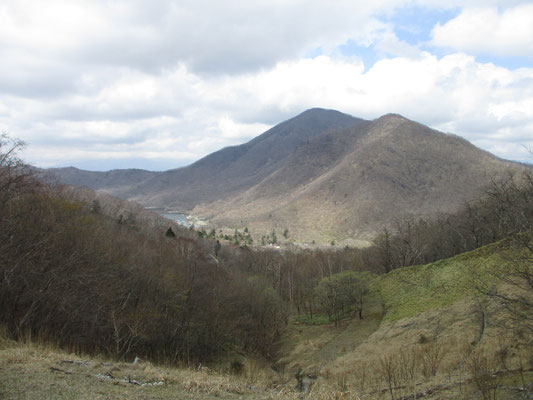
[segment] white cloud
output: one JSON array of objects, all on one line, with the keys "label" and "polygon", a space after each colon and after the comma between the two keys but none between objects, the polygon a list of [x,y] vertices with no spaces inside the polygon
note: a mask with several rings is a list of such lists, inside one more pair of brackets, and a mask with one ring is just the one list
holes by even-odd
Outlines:
[{"label": "white cloud", "polygon": [[432,31],[432,43],[437,46],[447,47],[473,54],[488,54],[500,56],[524,56],[533,57],[533,4],[522,4],[499,13],[498,8],[478,8],[466,9],[458,16],[442,25],[438,24]]},{"label": "white cloud", "polygon": [[247,108],[260,114],[261,109],[277,104],[280,110],[289,109],[293,114],[306,108],[316,106],[338,109],[356,116],[372,119],[388,112],[396,112],[436,128],[460,134],[470,140],[477,141],[484,137],[483,143],[502,156],[510,156],[499,143],[511,141],[533,147],[533,132],[527,128],[517,129],[533,122],[533,109],[530,105],[533,88],[533,69],[509,70],[489,64],[477,63],[473,57],[462,54],[454,54],[440,59],[426,53],[415,59],[400,57],[379,61],[370,70],[365,72],[362,65],[341,60],[333,60],[325,56],[288,63],[280,63],[274,68],[238,81],[212,88],[212,92],[222,97],[225,90],[232,90],[237,98],[253,98],[256,102],[249,102]]},{"label": "white cloud", "polygon": [[377,35],[375,42],[375,48],[379,51],[384,53],[388,55],[408,57],[417,58],[420,54],[420,50],[416,47],[402,41],[389,29],[386,29],[381,35]]},{"label": "white cloud", "polygon": [[373,2],[346,0],[338,0],[334,4],[318,1],[295,0],[290,2],[265,0],[249,2],[235,0],[217,1],[177,1],[163,0],[154,2],[125,0],[112,2],[75,0],[69,1],[51,0],[43,3],[26,0],[6,0],[0,8],[0,43],[5,50],[14,48],[29,54],[36,54],[45,58],[59,58],[84,67],[96,64],[128,66],[146,71],[158,71],[184,61],[194,71],[209,73],[235,73],[271,66],[281,60],[301,57],[309,50],[319,46],[334,47],[345,42],[349,38],[363,42],[381,25],[373,15],[377,10],[397,4],[399,0],[382,0]]},{"label": "white cloud", "polygon": [[[156,78],[148,74],[136,72],[101,89],[97,95],[73,99],[68,97],[57,102],[18,99],[6,108],[22,110],[16,116],[0,117],[0,123],[7,121],[21,123],[14,130],[31,132],[27,139],[40,149],[39,158],[56,157],[57,151],[48,154],[46,148],[71,147],[76,140],[87,149],[85,158],[93,157],[96,150],[113,157],[118,151],[130,155],[165,154],[172,148],[180,151],[180,161],[192,161],[224,146],[244,142],[268,129],[271,125],[311,107],[333,108],[364,118],[372,119],[389,112],[395,112],[438,129],[459,134],[501,156],[509,156],[510,142],[533,147],[533,136],[528,128],[533,121],[533,108],[531,101],[533,90],[533,69],[509,70],[489,64],[477,63],[473,57],[463,54],[453,54],[440,59],[428,53],[422,53],[416,58],[398,57],[379,61],[367,72],[361,62],[333,59],[326,56],[279,63],[270,69],[244,75],[200,80],[181,66]],[[82,113],[84,108],[92,118],[67,118],[69,114]],[[43,115],[31,122],[25,120],[26,115]],[[46,120],[47,114],[55,117]]]},{"label": "white cloud", "polygon": [[513,120],[520,121],[525,119],[529,119],[533,120],[533,98],[525,98],[525,99],[505,101],[498,104],[493,104],[489,105],[488,110],[489,114],[494,115],[499,121],[506,120],[506,119],[511,121]]},{"label": "white cloud", "polygon": [[[0,128],[31,143],[26,153],[29,161],[42,166],[63,165],[89,159],[167,159],[174,166],[190,162],[222,147],[247,141],[273,125],[311,107],[331,108],[369,119],[394,111],[436,128],[455,132],[505,157],[523,157],[519,143],[533,147],[531,131],[532,120],[533,74],[531,67],[513,70],[475,61],[474,54],[506,48],[513,55],[531,55],[528,18],[532,6],[514,1],[383,0],[372,2],[360,0],[319,1],[309,0],[263,0],[251,2],[194,0],[148,2],[143,0],[95,1],[83,0],[35,2],[28,0],[3,0],[0,7]],[[399,40],[391,24],[380,21],[380,15],[393,13],[398,7],[417,5],[450,8],[466,6],[457,18],[434,28],[434,44],[461,49],[441,58]],[[370,68],[355,55],[349,59],[340,55],[339,45],[349,42],[373,48],[380,59]],[[485,13],[495,32],[486,32],[485,25],[476,25],[473,10]],[[469,30],[468,23],[492,39],[490,48]],[[320,47],[323,55],[313,58],[303,57]],[[517,34],[508,31],[510,24],[525,28]]]}]

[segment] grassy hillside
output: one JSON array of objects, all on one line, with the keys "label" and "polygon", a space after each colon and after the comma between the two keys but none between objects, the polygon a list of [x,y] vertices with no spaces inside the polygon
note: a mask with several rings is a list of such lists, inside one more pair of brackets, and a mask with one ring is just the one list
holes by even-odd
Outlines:
[{"label": "grassy hillside", "polygon": [[223,374],[207,368],[174,368],[154,365],[143,360],[136,364],[120,362],[99,358],[75,355],[47,345],[29,344],[21,344],[5,341],[0,344],[0,398],[12,400],[63,399],[199,399],[237,399],[248,398],[255,399],[270,398],[283,390],[290,392],[288,385],[278,379],[276,388],[272,385],[265,386],[264,382],[271,382],[265,378],[263,372],[246,366],[244,373],[238,377],[227,373]]},{"label": "grassy hillside", "polygon": [[[506,285],[498,279],[503,271],[511,271],[522,251],[507,240],[461,255],[434,263],[398,269],[377,278],[372,292],[367,295],[367,311],[364,320],[347,317],[338,329],[327,323],[317,326],[293,322],[282,342],[282,356],[279,362],[292,372],[301,369],[318,378],[318,382],[372,398],[403,398],[418,393],[419,398],[526,398],[524,393],[533,394],[533,352],[531,347],[532,333],[525,325],[513,323],[513,329],[509,329],[509,311],[502,307],[499,299],[482,294],[479,289]],[[475,381],[476,375],[483,375],[484,385],[492,387],[492,397],[484,397]],[[507,292],[510,296],[517,288],[507,287]]]},{"label": "grassy hillside", "polygon": [[380,277],[377,287],[382,297],[386,313],[384,317],[385,321],[395,321],[405,318],[415,316],[426,311],[442,309],[451,306],[458,301],[467,299],[481,303],[485,300],[476,288],[479,284],[487,285],[491,278],[492,274],[499,270],[502,264],[506,262],[509,255],[508,241],[503,241],[450,258],[425,265],[420,265],[398,269]]}]

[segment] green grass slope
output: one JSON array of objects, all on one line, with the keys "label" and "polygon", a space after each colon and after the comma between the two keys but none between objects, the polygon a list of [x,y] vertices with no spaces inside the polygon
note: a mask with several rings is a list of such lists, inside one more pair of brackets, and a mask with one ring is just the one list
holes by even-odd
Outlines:
[{"label": "green grass slope", "polygon": [[[418,265],[395,270],[377,278],[372,292],[367,297],[368,312],[362,321],[357,318],[345,319],[339,329],[330,324],[316,326],[295,324],[290,327],[282,344],[284,356],[280,361],[292,371],[300,368],[335,388],[369,398],[428,398],[529,398],[533,385],[533,357],[531,332],[515,323],[513,330],[508,327],[509,316],[498,299],[484,295],[479,289],[494,288],[502,283],[494,278],[511,269],[521,252],[507,240],[428,265]],[[477,384],[492,388],[492,394],[483,393]]]},{"label": "green grass slope", "polygon": [[418,265],[394,270],[380,278],[376,288],[381,294],[386,312],[384,321],[394,321],[419,314],[426,311],[443,309],[452,305],[458,301],[468,299],[482,302],[482,297],[477,287],[481,285],[485,286],[490,283],[492,275],[505,265],[510,258],[508,242],[504,241],[450,258],[425,265]]}]

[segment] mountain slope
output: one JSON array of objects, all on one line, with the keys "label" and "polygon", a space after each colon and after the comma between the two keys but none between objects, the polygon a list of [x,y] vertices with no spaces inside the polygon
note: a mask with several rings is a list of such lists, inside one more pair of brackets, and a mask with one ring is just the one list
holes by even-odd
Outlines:
[{"label": "mountain slope", "polygon": [[387,115],[372,122],[323,135],[300,147],[285,165],[249,190],[219,202],[197,206],[195,212],[209,215],[214,223],[226,226],[250,226],[264,231],[289,228],[292,237],[302,240],[319,240],[323,243],[348,237],[369,238],[381,227],[392,224],[394,220],[414,215],[428,215],[440,212],[451,212],[464,202],[476,198],[480,190],[494,176],[502,174],[509,168],[519,169],[519,165],[503,161],[475,147],[459,137],[440,133],[396,115]]},{"label": "mountain slope", "polygon": [[276,126],[247,143],[237,146],[228,147],[207,156],[188,167],[167,171],[148,181],[141,189],[130,192],[130,198],[145,204],[176,207],[181,209],[190,210],[199,203],[211,202],[219,199],[238,194],[252,187],[271,174],[283,167],[298,147],[309,140],[333,130],[364,124],[364,121],[333,110],[312,109]]},{"label": "mountain slope", "polygon": [[143,182],[160,174],[159,172],[148,171],[139,169],[120,169],[103,172],[97,171],[87,171],[72,167],[64,168],[51,168],[46,170],[47,174],[57,178],[64,184],[74,185],[104,192],[123,198],[127,198],[124,192],[132,191]]},{"label": "mountain slope", "polygon": [[112,174],[100,179],[93,187],[149,206],[170,207],[207,217],[216,226],[239,228],[248,227],[258,232],[289,229],[291,239],[327,243],[347,238],[368,239],[384,226],[390,226],[395,220],[411,216],[453,211],[461,204],[478,196],[480,190],[492,177],[503,174],[509,169],[518,170],[526,167],[499,159],[456,136],[441,133],[397,115],[389,114],[372,121],[365,121],[333,110],[311,109],[274,127],[248,143],[223,149],[207,156],[190,166],[158,173]]},{"label": "mountain slope", "polygon": [[[296,317],[292,319],[280,342],[278,366],[294,373],[301,369],[307,374],[337,379],[362,398],[383,398],[384,392],[376,391],[369,383],[373,377],[388,386],[389,398],[425,398],[438,399],[477,398],[475,377],[482,376],[478,368],[482,365],[490,374],[484,375],[486,384],[490,383],[498,398],[519,399],[515,381],[520,373],[525,377],[520,387],[522,392],[531,392],[533,375],[521,369],[520,358],[527,354],[531,335],[525,318],[516,318],[516,308],[502,302],[493,293],[505,287],[508,298],[518,298],[526,286],[507,285],[509,273],[525,267],[525,263],[518,267],[517,256],[528,241],[521,241],[515,242],[508,239],[469,252],[428,264],[399,268],[377,277],[372,288],[364,297],[364,319],[359,319],[356,313],[347,315],[339,327],[329,323],[326,315],[314,314],[314,322]],[[410,374],[395,373],[395,383],[389,387],[391,371],[410,368]],[[430,353],[434,362],[430,373],[427,367]],[[475,384],[465,390],[471,381]],[[457,383],[450,386],[451,379]],[[514,350],[501,352],[505,348]]]},{"label": "mountain slope", "polygon": [[158,173],[140,170],[115,170],[107,172],[98,172],[84,171],[74,168],[60,168],[48,170],[64,183],[85,186],[95,190],[100,190],[126,199],[135,200],[145,205],[178,208],[185,211],[191,210],[199,203],[209,202],[236,194],[250,188],[272,173],[281,168],[297,148],[311,139],[331,131],[367,123],[363,120],[333,110],[311,109],[293,118],[281,123],[245,144],[224,148],[205,157],[189,166]]}]

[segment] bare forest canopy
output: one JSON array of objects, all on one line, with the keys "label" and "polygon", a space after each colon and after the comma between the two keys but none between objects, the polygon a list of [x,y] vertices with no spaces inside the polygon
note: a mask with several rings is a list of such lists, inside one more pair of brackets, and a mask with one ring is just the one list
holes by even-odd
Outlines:
[{"label": "bare forest canopy", "polygon": [[480,199],[463,204],[458,212],[430,218],[403,219],[381,231],[370,247],[362,249],[346,248],[336,251],[315,250],[277,252],[230,245],[221,246],[216,241],[198,237],[196,232],[179,227],[122,201],[43,181],[16,156],[22,144],[3,135],[0,144],[0,320],[13,338],[36,337],[82,352],[106,354],[119,359],[132,359],[137,355],[154,361],[171,363],[210,360],[231,348],[275,358],[276,343],[294,312],[312,317],[318,312],[327,313],[331,321],[337,322],[346,306],[355,306],[361,319],[365,317],[364,296],[375,277],[405,266],[427,263],[460,254],[503,239],[514,240],[531,236],[533,225],[533,173],[529,171],[501,176],[487,185]]}]

